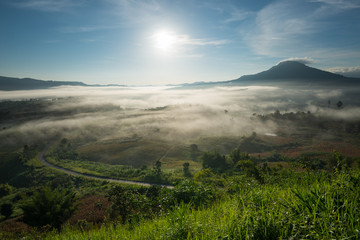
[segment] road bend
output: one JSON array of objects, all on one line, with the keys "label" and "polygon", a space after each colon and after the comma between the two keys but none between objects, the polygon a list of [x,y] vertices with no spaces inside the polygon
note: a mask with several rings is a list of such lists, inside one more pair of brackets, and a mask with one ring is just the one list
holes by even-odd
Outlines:
[{"label": "road bend", "polygon": [[133,181],[116,179],[91,175],[77,172],[72,170],[60,167],[46,161],[45,157],[44,157],[50,146],[51,145],[47,145],[42,151],[40,155],[39,156],[39,160],[46,166],[60,171],[67,174],[74,176],[79,176],[84,177],[90,179],[105,181],[112,182],[135,185],[143,186],[147,186],[158,185],[163,187],[172,188],[174,187],[169,185],[154,184],[150,183]]}]

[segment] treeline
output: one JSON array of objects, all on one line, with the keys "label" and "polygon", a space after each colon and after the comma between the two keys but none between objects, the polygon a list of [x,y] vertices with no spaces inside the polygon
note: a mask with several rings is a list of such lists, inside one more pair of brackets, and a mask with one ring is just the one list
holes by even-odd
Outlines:
[{"label": "treeline", "polygon": [[[111,178],[123,179],[160,184],[171,184],[184,178],[192,179],[199,182],[215,181],[219,181],[220,176],[231,176],[244,174],[253,177],[263,184],[266,179],[266,175],[277,169],[283,168],[284,164],[278,164],[271,168],[269,166],[275,163],[284,163],[289,169],[296,170],[302,169],[304,171],[312,170],[332,172],[335,169],[341,170],[344,168],[349,168],[359,166],[359,159],[355,158],[347,157],[336,151],[331,153],[317,152],[309,152],[303,153],[298,157],[288,157],[275,151],[272,155],[265,157],[251,154],[241,150],[241,146],[254,145],[257,139],[255,132],[253,135],[243,139],[240,147],[234,149],[227,154],[221,154],[218,150],[201,152],[195,144],[191,144],[189,148],[189,155],[193,160],[201,163],[203,169],[195,173],[188,161],[183,164],[183,171],[181,175],[175,175],[170,172],[164,173],[161,160],[157,160],[152,167],[144,166],[136,168],[125,166],[111,165],[95,162],[89,162],[84,157],[79,155],[68,139],[62,139],[60,143],[52,152],[47,155],[47,159],[56,165],[59,165],[65,168],[84,169],[82,173],[86,174]],[[255,146],[260,149],[268,147],[259,143]],[[290,147],[297,146],[297,143],[290,143],[285,146]]]},{"label": "treeline", "polygon": [[295,112],[287,112],[281,113],[278,109],[274,112],[269,114],[258,114],[254,113],[252,117],[260,120],[264,122],[271,120],[278,122],[283,121],[290,121],[300,126],[313,127],[318,129],[322,129],[338,131],[344,131],[350,134],[360,134],[360,123],[358,120],[350,119],[347,120],[343,119],[332,119],[328,117],[323,117],[317,116],[309,111],[305,112],[301,111]]}]

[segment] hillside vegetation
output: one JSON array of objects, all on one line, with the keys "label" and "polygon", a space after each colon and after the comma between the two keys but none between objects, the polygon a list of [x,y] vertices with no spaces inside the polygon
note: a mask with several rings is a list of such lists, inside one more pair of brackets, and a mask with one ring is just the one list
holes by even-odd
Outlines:
[{"label": "hillside vegetation", "polygon": [[[246,115],[241,108],[232,105],[218,106],[183,104],[160,107],[138,108],[125,107],[112,103],[95,103],[90,99],[71,97],[67,98],[50,98],[0,102],[0,137],[0,239],[358,239],[360,230],[359,191],[360,178],[359,121],[354,106],[327,101],[313,111],[257,111]],[[150,183],[150,187],[109,182],[108,178]],[[47,166],[40,160],[43,155],[46,161],[61,168],[56,169]],[[64,173],[64,168],[76,172],[77,176]],[[97,180],[90,179],[89,175],[102,178]]]},{"label": "hillside vegetation", "polygon": [[[359,160],[346,157],[337,152],[328,155],[326,159],[321,160],[311,155],[304,155],[295,161],[279,155],[283,160],[276,165],[265,161],[261,162],[236,148],[224,156],[216,151],[203,153],[199,158],[202,162],[203,169],[193,175],[186,175],[185,166],[183,179],[175,183],[172,189],[158,186],[146,187],[133,187],[96,181],[81,180],[77,177],[67,178],[66,183],[62,180],[59,185],[60,172],[50,176],[42,166],[31,165],[34,171],[43,172],[44,176],[38,176],[37,179],[51,178],[52,185],[42,184],[54,189],[53,194],[63,189],[76,192],[79,199],[78,210],[88,212],[70,225],[71,213],[59,226],[57,222],[32,223],[31,213],[24,218],[16,218],[4,221],[1,225],[3,239],[24,236],[29,239],[162,239],[282,239],[296,238],[331,239],[358,238],[360,225],[359,206],[359,193],[360,175],[358,170]],[[40,197],[41,188],[29,188],[34,190],[34,196],[18,198],[8,193],[6,198],[23,210],[37,199],[37,206],[41,206],[43,200],[53,202],[50,191],[46,193],[49,197]],[[17,225],[23,221],[38,228],[26,228],[21,232],[14,232],[10,226]],[[81,205],[86,196],[94,196],[95,202],[87,206]],[[101,217],[92,220],[88,215],[100,210]],[[153,170],[160,179],[163,175],[161,165]],[[67,197],[63,191],[63,197],[53,197],[59,200]],[[11,216],[22,215],[18,211]],[[93,189],[85,190],[87,185]],[[28,150],[23,149],[22,156]],[[13,192],[22,192],[13,188]],[[51,209],[49,214],[56,214]],[[287,163],[286,167],[279,163]],[[101,199],[98,194],[106,197]],[[94,189],[98,189],[95,195]],[[38,211],[44,211],[43,207]],[[35,219],[41,219],[40,215]]]}]

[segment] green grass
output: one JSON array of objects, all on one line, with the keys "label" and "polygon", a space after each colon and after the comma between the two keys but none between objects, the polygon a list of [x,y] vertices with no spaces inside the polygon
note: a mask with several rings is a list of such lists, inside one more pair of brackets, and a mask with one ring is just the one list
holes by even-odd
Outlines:
[{"label": "green grass", "polygon": [[235,177],[228,181],[225,189],[233,189],[231,193],[224,191],[221,198],[211,206],[196,209],[190,204],[181,203],[165,214],[153,220],[143,220],[123,225],[116,223],[109,223],[104,225],[99,229],[94,229],[87,231],[82,231],[71,226],[66,226],[60,234],[53,232],[46,235],[43,239],[356,239],[360,238],[359,232],[360,228],[360,191],[356,187],[359,182],[360,177],[359,173],[340,173],[333,176],[331,180],[325,178],[320,174],[311,176],[310,186],[303,172],[290,176],[290,182],[283,178],[284,183],[260,185],[253,181],[242,177]]}]

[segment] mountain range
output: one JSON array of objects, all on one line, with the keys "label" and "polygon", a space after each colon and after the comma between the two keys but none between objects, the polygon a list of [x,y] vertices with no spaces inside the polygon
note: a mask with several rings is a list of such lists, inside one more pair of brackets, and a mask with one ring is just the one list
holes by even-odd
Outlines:
[{"label": "mountain range", "polygon": [[0,90],[10,91],[15,90],[27,90],[40,89],[44,89],[61,86],[65,85],[70,86],[87,86],[87,84],[80,82],[57,81],[48,81],[40,80],[29,78],[17,78],[0,76]]},{"label": "mountain range", "polygon": [[[294,61],[284,61],[267,70],[253,75],[246,75],[234,80],[215,82],[199,82],[195,83],[178,85],[178,87],[187,88],[196,88],[213,86],[243,85],[266,84],[285,83],[304,84],[302,83],[321,84],[330,84],[334,85],[341,84],[360,84],[360,79],[356,78],[351,78],[314,68],[308,66],[304,64]],[[10,91],[15,90],[21,90],[44,89],[60,86],[110,86],[108,85],[90,85],[80,82],[54,81],[46,81],[28,78],[20,78],[4,77],[0,76],[0,90]],[[110,85],[113,86],[125,86],[123,85]]]}]

